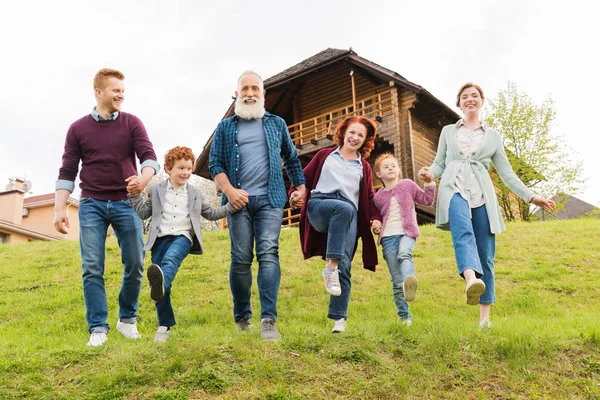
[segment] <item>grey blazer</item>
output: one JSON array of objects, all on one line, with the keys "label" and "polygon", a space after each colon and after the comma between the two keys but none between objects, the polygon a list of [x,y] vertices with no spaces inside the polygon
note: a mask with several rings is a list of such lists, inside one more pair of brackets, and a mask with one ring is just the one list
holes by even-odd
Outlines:
[{"label": "grey blazer", "polygon": [[[190,254],[202,254],[202,237],[200,221],[200,216],[210,220],[218,220],[232,214],[236,211],[230,203],[215,209],[205,202],[201,190],[189,184],[187,185],[188,197],[188,208],[194,235]],[[147,220],[151,215],[152,219],[147,240],[144,249],[151,250],[158,236],[159,227],[161,222],[167,187],[167,179],[150,187],[150,195],[146,201],[141,195],[136,196],[128,195],[134,209],[142,220]]]}]

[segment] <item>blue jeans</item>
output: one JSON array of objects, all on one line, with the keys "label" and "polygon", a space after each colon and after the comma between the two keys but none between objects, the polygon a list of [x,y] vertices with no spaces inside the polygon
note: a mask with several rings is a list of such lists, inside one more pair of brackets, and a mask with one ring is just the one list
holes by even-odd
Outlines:
[{"label": "blue jeans", "polygon": [[121,252],[121,258],[124,268],[122,283],[119,295],[119,318],[124,322],[135,322],[137,316],[138,300],[142,283],[144,266],[143,262],[144,256],[142,227],[140,219],[133,209],[129,200],[102,201],[82,196],[79,203],[80,239],[80,247],[82,262],[82,274],[84,297],[86,308],[86,318],[90,333],[108,331],[109,325],[106,321],[108,314],[108,309],[104,282],[105,258],[105,244],[109,224],[113,227]]},{"label": "blue jeans", "polygon": [[351,288],[351,265],[357,238],[357,212],[355,206],[342,195],[338,193],[320,194],[316,197],[312,197],[307,204],[308,210],[308,217],[311,224],[318,232],[327,233],[326,259],[334,258],[338,260],[338,266],[341,291],[341,296],[330,296],[328,318],[336,320],[348,318],[348,310]]},{"label": "blue jeans", "polygon": [[234,317],[236,322],[242,319],[250,319],[252,315],[250,300],[252,283],[251,265],[254,257],[253,248],[255,244],[258,267],[257,281],[261,306],[261,318],[269,318],[276,321],[277,317],[277,301],[280,282],[280,267],[278,251],[279,239],[284,209],[272,207],[269,202],[267,194],[258,196],[249,196],[249,201],[244,208],[228,217],[228,222],[231,245],[231,261],[229,277],[234,306]]},{"label": "blue jeans", "polygon": [[454,248],[455,256],[459,274],[463,275],[465,269],[473,269],[478,277],[482,279],[486,286],[486,290],[480,298],[480,304],[491,304],[495,302],[494,268],[495,246],[495,235],[491,233],[489,221],[485,205],[470,209],[471,215],[469,215],[469,203],[457,193],[451,198],[449,209],[449,222]]},{"label": "blue jeans", "polygon": [[387,263],[391,277],[394,299],[398,312],[398,316],[402,319],[412,319],[408,303],[405,299],[403,288],[404,279],[409,275],[414,275],[415,271],[412,253],[416,243],[416,239],[405,235],[384,236],[381,240],[383,251],[383,255]]},{"label": "blue jeans", "polygon": [[159,326],[163,326],[170,327],[176,324],[170,297],[172,283],[182,262],[189,253],[191,249],[191,241],[185,236],[181,235],[177,236],[169,235],[157,238],[152,248],[152,263],[159,265],[164,275],[164,297],[159,301],[155,302]]}]

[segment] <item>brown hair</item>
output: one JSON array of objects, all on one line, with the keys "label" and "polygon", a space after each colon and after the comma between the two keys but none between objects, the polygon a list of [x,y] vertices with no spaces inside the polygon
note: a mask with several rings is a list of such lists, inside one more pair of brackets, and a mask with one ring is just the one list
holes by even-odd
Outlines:
[{"label": "brown hair", "polygon": [[104,68],[97,72],[95,76],[93,81],[94,89],[99,88],[97,89],[102,89],[106,86],[106,82],[110,77],[114,77],[120,80],[124,80],[125,78],[124,74],[117,70],[108,68]]},{"label": "brown hair", "polygon": [[192,148],[177,146],[169,150],[168,150],[164,157],[164,166],[165,170],[170,170],[178,160],[191,160],[193,164],[194,160],[195,162],[195,157],[191,149]]},{"label": "brown hair", "polygon": [[374,147],[374,143],[376,136],[376,128],[373,121],[363,116],[348,116],[337,126],[335,134],[335,141],[339,146],[343,146],[344,137],[348,128],[351,124],[358,123],[362,124],[367,129],[367,136],[363,144],[359,150],[362,158],[367,159]]},{"label": "brown hair", "polygon": [[463,85],[462,85],[457,94],[456,101],[456,106],[460,108],[460,97],[463,91],[468,88],[474,87],[479,93],[482,100],[486,99],[485,98],[484,93],[481,87],[478,85],[471,82],[468,82]]}]

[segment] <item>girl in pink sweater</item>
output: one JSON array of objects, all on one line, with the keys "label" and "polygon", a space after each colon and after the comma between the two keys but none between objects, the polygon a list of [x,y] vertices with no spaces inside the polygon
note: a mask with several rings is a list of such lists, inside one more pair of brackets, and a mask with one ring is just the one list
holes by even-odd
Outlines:
[{"label": "girl in pink sweater", "polygon": [[375,161],[374,168],[376,175],[385,186],[374,195],[374,201],[382,217],[382,226],[378,229],[374,227],[373,232],[379,235],[379,242],[383,248],[383,255],[388,265],[391,277],[394,298],[398,311],[398,315],[405,326],[412,326],[412,316],[409,311],[408,303],[416,297],[417,280],[414,274],[414,265],[412,254],[417,238],[420,234],[416,219],[415,203],[430,206],[434,203],[435,189],[435,182],[431,179],[425,180],[425,191],[410,179],[399,180],[399,164],[392,154],[386,153],[379,156]]}]

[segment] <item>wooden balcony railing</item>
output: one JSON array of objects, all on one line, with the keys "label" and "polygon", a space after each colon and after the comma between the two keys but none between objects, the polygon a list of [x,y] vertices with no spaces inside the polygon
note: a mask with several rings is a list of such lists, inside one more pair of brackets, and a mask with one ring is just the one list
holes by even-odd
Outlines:
[{"label": "wooden balcony railing", "polygon": [[355,111],[353,105],[351,104],[345,106],[297,123],[288,126],[289,131],[293,141],[296,146],[301,146],[305,144],[318,141],[320,139],[327,138],[332,139],[337,125],[348,115],[354,115],[365,116],[372,119],[390,114],[392,110],[392,89],[384,92],[357,100]]}]

